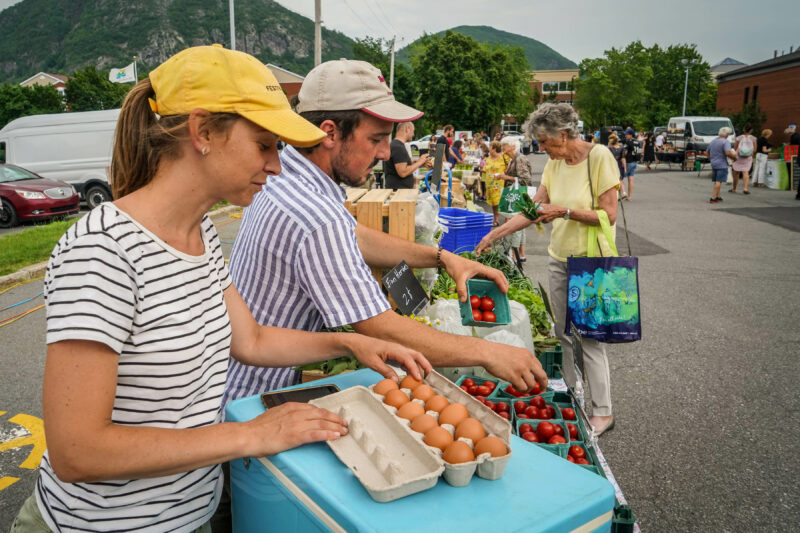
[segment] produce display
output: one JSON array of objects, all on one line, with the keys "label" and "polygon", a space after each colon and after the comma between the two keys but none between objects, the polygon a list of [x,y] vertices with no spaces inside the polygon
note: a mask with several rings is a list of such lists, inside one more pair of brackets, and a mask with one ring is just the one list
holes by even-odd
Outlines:
[{"label": "produce display", "polygon": [[496,322],[496,316],[494,312],[495,308],[495,304],[493,299],[487,296],[479,297],[476,295],[471,295],[470,302],[472,308],[473,318],[476,321],[490,322],[492,323]]}]

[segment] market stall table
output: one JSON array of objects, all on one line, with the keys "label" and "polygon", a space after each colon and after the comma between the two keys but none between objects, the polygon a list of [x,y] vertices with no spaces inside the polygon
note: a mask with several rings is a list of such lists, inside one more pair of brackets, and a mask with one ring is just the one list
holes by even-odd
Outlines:
[{"label": "market stall table", "polygon": [[[352,474],[324,443],[310,444],[269,457],[240,459],[231,462],[231,480],[234,531],[238,533],[261,531],[381,531],[530,531],[553,532],[562,531],[597,532],[611,530],[615,494],[612,486],[607,480],[512,435],[511,442],[513,454],[502,478],[492,482],[474,476],[467,487],[454,488],[441,479],[433,488],[387,503],[375,502]],[[230,402],[226,410],[226,420],[234,422],[247,422],[265,411],[258,395]],[[371,370],[359,370],[318,381],[314,384],[334,384],[343,389],[358,385],[369,386],[382,378]]]}]

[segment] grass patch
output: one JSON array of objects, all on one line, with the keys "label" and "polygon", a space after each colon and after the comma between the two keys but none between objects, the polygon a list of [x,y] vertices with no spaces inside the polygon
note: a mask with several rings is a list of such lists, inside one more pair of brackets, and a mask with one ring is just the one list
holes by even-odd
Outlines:
[{"label": "grass patch", "polygon": [[0,276],[13,273],[26,266],[48,260],[55,245],[67,229],[73,224],[78,221],[80,217],[76,217],[66,220],[52,222],[48,224],[31,228],[20,232],[5,235],[0,238]]},{"label": "grass patch", "polygon": [[224,200],[219,202],[212,207],[209,212],[212,212],[221,208],[231,205],[228,201]]}]

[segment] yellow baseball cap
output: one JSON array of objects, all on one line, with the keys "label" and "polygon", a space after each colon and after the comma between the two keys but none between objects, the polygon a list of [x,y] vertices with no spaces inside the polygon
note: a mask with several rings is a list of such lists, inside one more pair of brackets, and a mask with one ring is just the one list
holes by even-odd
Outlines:
[{"label": "yellow baseball cap", "polygon": [[289,144],[303,147],[316,145],[325,137],[325,133],[293,111],[281,87],[269,69],[256,58],[243,52],[228,50],[219,45],[188,48],[172,56],[148,75],[156,96],[149,101],[153,111],[163,116],[186,114],[198,108],[211,112],[220,112],[237,114],[273,133]]}]

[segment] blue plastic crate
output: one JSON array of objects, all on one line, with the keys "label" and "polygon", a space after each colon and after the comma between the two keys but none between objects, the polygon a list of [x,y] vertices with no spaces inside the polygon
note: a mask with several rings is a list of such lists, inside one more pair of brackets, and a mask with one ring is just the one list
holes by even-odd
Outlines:
[{"label": "blue plastic crate", "polygon": [[484,227],[460,229],[462,228],[447,228],[447,232],[443,232],[439,245],[444,249],[457,254],[462,252],[473,251],[480,241],[491,229],[491,224]]}]

